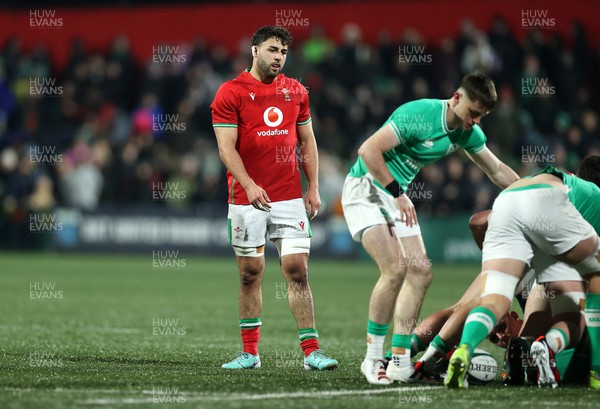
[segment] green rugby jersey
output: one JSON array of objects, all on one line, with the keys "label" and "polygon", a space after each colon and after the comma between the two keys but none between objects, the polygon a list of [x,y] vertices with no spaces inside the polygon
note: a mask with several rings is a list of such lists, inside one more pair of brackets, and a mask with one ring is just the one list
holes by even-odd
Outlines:
[{"label": "green rugby jersey", "polygon": [[[399,140],[400,144],[390,151],[383,154],[389,171],[405,191],[421,168],[438,160],[461,148],[472,154],[478,153],[485,148],[486,136],[478,125],[474,125],[471,130],[465,131],[460,128],[449,130],[446,122],[447,100],[433,99],[421,99],[404,104],[397,108],[383,126],[390,124]],[[360,156],[349,172],[349,176],[356,177],[363,177],[368,171]],[[381,187],[379,183],[375,183]]]},{"label": "green rugby jersey", "polygon": [[585,220],[592,225],[598,234],[600,231],[600,188],[595,184],[568,173],[559,171],[553,166],[548,166],[540,172],[554,175],[562,179],[563,183],[568,187],[568,196],[569,200],[576,208]]}]

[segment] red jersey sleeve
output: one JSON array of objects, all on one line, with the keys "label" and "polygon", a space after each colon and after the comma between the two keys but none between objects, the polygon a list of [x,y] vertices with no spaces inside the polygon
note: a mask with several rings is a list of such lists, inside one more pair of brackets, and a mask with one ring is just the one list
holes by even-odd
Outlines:
[{"label": "red jersey sleeve", "polygon": [[297,122],[298,125],[304,125],[310,122],[311,118],[310,112],[309,101],[308,93],[306,89],[302,84],[298,82],[297,85],[302,90],[300,106]]},{"label": "red jersey sleeve", "polygon": [[213,102],[210,107],[212,114],[212,119],[213,127],[237,127],[239,120],[239,112],[237,106],[238,99],[229,83],[224,83],[219,89],[216,94]]}]

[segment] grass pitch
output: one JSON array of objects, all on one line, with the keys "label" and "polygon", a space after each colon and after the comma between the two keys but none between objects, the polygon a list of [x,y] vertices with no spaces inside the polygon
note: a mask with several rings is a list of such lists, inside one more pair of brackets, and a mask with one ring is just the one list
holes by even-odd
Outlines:
[{"label": "grass pitch", "polygon": [[[389,387],[375,387],[366,383],[358,369],[364,355],[368,299],[378,273],[371,262],[311,260],[310,280],[315,302],[321,348],[340,361],[340,368],[330,372],[307,372],[303,368],[296,327],[285,297],[287,289],[275,259],[268,261],[263,288],[263,306],[260,350],[263,368],[251,371],[227,371],[220,368],[241,346],[238,327],[237,304],[238,278],[234,259],[184,257],[157,262],[154,256],[70,255],[7,253],[0,254],[2,291],[0,298],[0,408],[350,408],[396,408],[413,406],[466,408],[547,407],[585,408],[597,406],[599,395],[583,387],[567,387],[556,390],[539,390],[535,388],[504,388],[499,381],[485,386],[456,391],[428,385],[393,385]],[[422,317],[455,301],[478,271],[478,265],[443,265],[434,263],[434,280],[424,304]],[[484,347],[500,359],[502,350],[486,343]]]}]

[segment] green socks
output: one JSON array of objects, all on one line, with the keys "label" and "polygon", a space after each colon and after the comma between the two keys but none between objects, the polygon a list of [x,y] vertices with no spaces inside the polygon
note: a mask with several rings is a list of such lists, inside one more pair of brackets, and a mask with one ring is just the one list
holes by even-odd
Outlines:
[{"label": "green socks", "polygon": [[469,314],[465,323],[461,340],[460,345],[467,344],[469,351],[472,355],[477,346],[483,341],[496,325],[496,319],[492,311],[485,307],[480,306],[473,309]]}]

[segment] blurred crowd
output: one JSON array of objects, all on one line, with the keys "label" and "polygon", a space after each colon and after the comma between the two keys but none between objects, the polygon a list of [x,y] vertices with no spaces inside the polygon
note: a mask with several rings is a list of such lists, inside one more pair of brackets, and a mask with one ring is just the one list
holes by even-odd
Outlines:
[{"label": "blurred crowd", "polygon": [[[47,51],[42,44],[25,53],[17,37],[4,44],[0,58],[0,193],[2,220],[17,222],[29,214],[67,205],[85,210],[114,205],[166,206],[187,210],[211,202],[224,205],[227,195],[225,171],[220,161],[211,124],[210,104],[221,83],[234,77],[250,65],[249,38],[240,40],[239,50],[231,50],[198,38],[185,43],[160,45],[149,61],[135,61],[130,52],[129,39],[120,35],[102,54],[88,50],[84,39],[72,41],[68,66],[57,72]],[[574,171],[583,155],[600,154],[598,50],[591,49],[583,27],[574,22],[569,39],[550,31],[530,30],[524,40],[518,42],[502,17],[497,17],[487,33],[466,20],[461,23],[460,36],[444,38],[439,44],[427,44],[419,32],[409,28],[397,39],[382,31],[376,44],[364,43],[359,25],[349,23],[343,29],[339,45],[320,26],[311,27],[309,39],[292,45],[284,72],[308,87],[313,121],[320,152],[321,191],[325,212],[340,212],[339,199],[345,175],[356,158],[357,147],[384,122],[398,105],[419,98],[450,98],[465,73],[478,70],[492,76],[499,94],[498,107],[481,122],[491,150],[523,176],[548,163]],[[454,212],[469,212],[489,208],[498,190],[462,153],[425,168],[409,189],[420,215],[446,216]],[[185,193],[174,200],[163,200],[156,192],[172,189]],[[31,78],[56,79],[44,84],[32,83]],[[177,46],[177,55],[169,55],[170,46]]]}]

